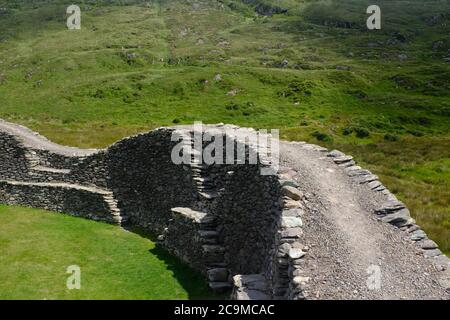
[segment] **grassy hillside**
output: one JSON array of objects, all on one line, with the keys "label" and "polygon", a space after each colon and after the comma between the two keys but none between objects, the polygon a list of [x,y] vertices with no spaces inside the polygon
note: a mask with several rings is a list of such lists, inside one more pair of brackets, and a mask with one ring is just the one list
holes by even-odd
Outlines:
[{"label": "grassy hillside", "polygon": [[284,139],[305,140],[342,150],[355,156],[357,160],[380,176],[381,180],[407,204],[418,221],[446,252],[450,252],[450,62],[444,59],[450,55],[450,1],[382,0],[377,2],[382,11],[382,30],[370,31],[365,27],[367,5],[373,3],[363,0],[319,1],[282,0],[242,0],[78,1],[82,11],[82,30],[69,32],[65,26],[65,9],[72,1],[0,1],[0,117],[27,125],[60,143],[85,147],[102,147],[126,135],[158,126],[201,121],[208,123],[222,122],[261,128],[279,128]]},{"label": "grassy hillside", "polygon": [[[202,299],[213,297],[201,275],[188,268],[162,250],[156,247],[154,243],[146,238],[111,225],[45,211],[15,207],[0,206],[0,249],[1,253],[0,266],[0,299],[176,299]],[[67,279],[71,274],[65,273],[70,265],[79,265],[81,273],[81,288],[77,290],[69,290],[66,286]]]}]

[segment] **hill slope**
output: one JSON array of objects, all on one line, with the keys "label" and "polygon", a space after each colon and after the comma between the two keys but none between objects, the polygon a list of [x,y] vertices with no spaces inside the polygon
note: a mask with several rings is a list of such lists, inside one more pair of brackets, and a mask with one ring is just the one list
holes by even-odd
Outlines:
[{"label": "hill slope", "polygon": [[379,175],[384,183],[406,203],[417,220],[445,251],[450,252],[450,172],[450,112],[449,14],[450,1],[379,1],[383,16],[382,31],[368,31],[365,26],[367,1],[340,1],[253,0],[191,1],[172,0],[148,1],[81,1],[82,30],[69,32],[65,26],[65,10],[72,1],[8,1],[0,0],[0,117],[32,127],[59,143],[84,147],[104,146],[126,135],[158,126],[202,120],[207,123],[225,122],[261,128],[281,128],[282,138],[317,142],[356,155],[359,161]]}]

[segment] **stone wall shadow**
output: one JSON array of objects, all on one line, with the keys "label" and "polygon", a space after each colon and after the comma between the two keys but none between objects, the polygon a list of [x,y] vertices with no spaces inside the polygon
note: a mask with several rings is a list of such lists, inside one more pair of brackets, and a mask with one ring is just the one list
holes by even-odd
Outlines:
[{"label": "stone wall shadow", "polygon": [[155,248],[148,250],[148,251],[166,264],[167,270],[171,271],[174,277],[180,284],[188,294],[189,299],[196,300],[209,300],[228,299],[228,295],[219,294],[215,293],[209,288],[204,276],[200,272],[195,270],[178,258],[173,255],[163,247],[157,243],[156,237],[143,228],[129,225],[130,226],[123,226],[127,231],[132,232],[155,243]]}]

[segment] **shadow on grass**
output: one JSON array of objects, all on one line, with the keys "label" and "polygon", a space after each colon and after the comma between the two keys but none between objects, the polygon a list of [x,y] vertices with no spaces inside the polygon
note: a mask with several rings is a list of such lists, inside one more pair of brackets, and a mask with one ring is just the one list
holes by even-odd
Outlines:
[{"label": "shadow on grass", "polygon": [[172,271],[174,277],[186,291],[188,293],[189,299],[197,300],[201,299],[203,300],[226,299],[229,297],[225,294],[215,294],[208,286],[203,275],[189,266],[178,258],[174,256],[158,244],[155,236],[143,228],[134,226],[124,226],[125,230],[132,232],[150,240],[155,243],[155,247],[149,250],[150,253],[154,255],[160,260],[164,262],[168,270]]}]

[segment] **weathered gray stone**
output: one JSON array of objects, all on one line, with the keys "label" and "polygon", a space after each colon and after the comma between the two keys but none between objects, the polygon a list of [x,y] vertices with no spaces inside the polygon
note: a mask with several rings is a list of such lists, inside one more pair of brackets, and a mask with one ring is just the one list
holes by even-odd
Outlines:
[{"label": "weathered gray stone", "polygon": [[333,150],[327,154],[327,156],[335,158],[340,157],[346,156],[345,155],[345,154],[337,150]]},{"label": "weathered gray stone", "polygon": [[377,188],[382,185],[380,181],[374,180],[376,181],[369,182],[368,185],[371,190],[372,188],[372,190]]},{"label": "weathered gray stone", "polygon": [[304,197],[303,193],[299,190],[293,187],[289,186],[286,186],[282,188],[282,190],[283,194],[290,198],[294,200],[300,200]]},{"label": "weathered gray stone", "polygon": [[303,233],[302,229],[299,227],[296,227],[292,228],[286,228],[280,231],[281,238],[299,238]]},{"label": "weathered gray stone", "polygon": [[401,202],[397,200],[392,200],[384,203],[379,209],[378,209],[374,211],[378,214],[389,214],[400,210],[405,208],[405,205]]},{"label": "weathered gray stone", "polygon": [[433,241],[429,239],[428,239],[418,242],[418,244],[421,248],[425,250],[429,250],[438,248],[438,245]]},{"label": "weathered gray stone", "polygon": [[298,259],[304,257],[306,253],[301,250],[302,249],[295,248],[291,248],[289,251],[289,257],[292,259]]},{"label": "weathered gray stone", "polygon": [[401,210],[391,214],[389,214],[381,218],[382,221],[388,223],[398,226],[398,227],[413,223],[413,221],[411,217],[410,218],[410,213],[408,209],[401,209]]},{"label": "weathered gray stone", "polygon": [[256,290],[263,291],[267,290],[267,285],[266,280],[264,276],[259,274],[252,274],[250,275],[235,275],[233,278],[233,282],[235,287],[241,288],[245,288],[251,290]]},{"label": "weathered gray stone", "polygon": [[293,187],[298,189],[299,185],[295,180],[280,180],[280,184],[282,187],[287,186]]},{"label": "weathered gray stone", "polygon": [[267,294],[261,291],[257,290],[245,289],[247,290],[237,291],[236,296],[236,300],[271,300],[270,296]]},{"label": "weathered gray stone", "polygon": [[214,282],[226,282],[228,279],[229,272],[228,271],[226,268],[215,268],[207,271],[207,276],[209,281]]},{"label": "weathered gray stone", "polygon": [[301,217],[304,213],[303,209],[295,208],[293,209],[283,210],[282,215],[284,217],[290,216],[293,217]]},{"label": "weathered gray stone", "polygon": [[334,157],[333,160],[336,164],[340,164],[349,162],[354,159],[353,158],[352,156],[337,156],[339,157]]},{"label": "weathered gray stone", "polygon": [[291,228],[302,227],[303,223],[300,217],[284,216],[283,216],[281,220],[281,227],[286,228]]},{"label": "weathered gray stone", "polygon": [[427,238],[427,237],[426,233],[422,230],[418,229],[420,230],[413,231],[411,234],[411,240],[416,241],[418,241]]},{"label": "weathered gray stone", "polygon": [[310,278],[311,277],[297,276],[293,278],[293,283],[301,285],[305,284],[305,283],[309,282]]},{"label": "weathered gray stone", "polygon": [[301,201],[297,201],[290,199],[285,201],[284,202],[284,208],[289,209],[296,208],[300,208],[302,206],[300,202]]}]

